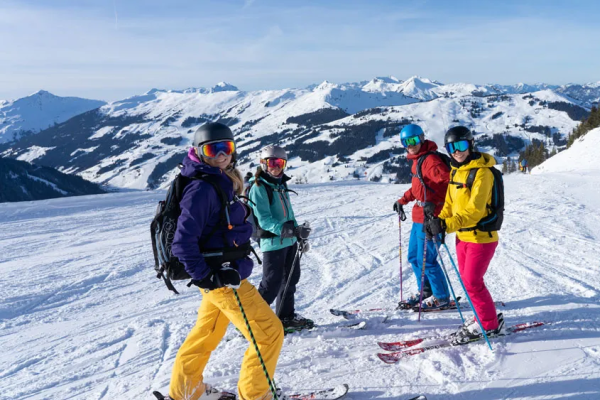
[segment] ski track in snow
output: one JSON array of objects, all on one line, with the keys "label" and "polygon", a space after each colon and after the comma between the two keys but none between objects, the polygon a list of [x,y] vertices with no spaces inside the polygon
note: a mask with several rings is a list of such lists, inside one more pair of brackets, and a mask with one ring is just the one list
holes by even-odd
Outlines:
[{"label": "ski track in snow", "polygon": [[[399,299],[398,221],[390,206],[408,186],[353,182],[296,186],[300,196],[292,199],[300,223],[308,219],[313,227],[312,250],[303,257],[301,281],[297,293],[297,311],[316,320],[324,329],[286,336],[275,379],[285,389],[301,390],[350,383],[350,399],[403,399],[423,393],[430,399],[600,399],[600,245],[600,200],[588,190],[600,184],[598,175],[557,174],[506,176],[507,206],[500,244],[485,280],[494,298],[508,303],[502,310],[509,325],[541,319],[549,325],[492,342],[493,353],[482,343],[425,353],[391,365],[384,364],[374,355],[381,350],[375,343],[450,331],[460,324],[458,313],[425,314],[419,324],[416,313],[395,313],[383,324],[385,313],[368,315],[368,329],[357,331],[334,328],[345,320],[329,315],[329,308],[393,307]],[[0,307],[0,399],[151,399],[151,389],[166,390],[176,352],[194,322],[201,295],[179,283],[182,294],[174,297],[154,275],[148,228],[157,202],[165,192],[132,192],[0,205],[0,264],[2,300]],[[248,344],[230,327],[204,372],[206,381],[231,390],[235,388],[241,360]],[[416,291],[416,281],[406,260],[411,222],[402,223],[404,297]],[[457,294],[463,293],[445,253],[444,258]],[[249,281],[258,285],[262,269],[257,265]],[[449,248],[454,251],[453,235],[448,238]]]}]

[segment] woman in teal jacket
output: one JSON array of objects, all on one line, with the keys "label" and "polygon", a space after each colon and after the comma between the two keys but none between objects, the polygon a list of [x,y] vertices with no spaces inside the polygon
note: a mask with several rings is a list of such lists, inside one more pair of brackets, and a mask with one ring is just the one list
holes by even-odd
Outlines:
[{"label": "woman in teal jacket", "polygon": [[[267,146],[261,151],[260,166],[251,182],[251,188],[249,194],[249,203],[253,210],[258,222],[258,234],[260,238],[260,247],[263,252],[263,275],[259,288],[259,292],[267,303],[271,304],[277,299],[276,309],[285,329],[289,331],[311,327],[315,324],[310,320],[302,317],[295,312],[294,297],[300,277],[300,268],[299,257],[296,257],[298,251],[297,234],[297,224],[290,200],[286,183],[290,178],[283,173],[287,163],[287,154],[284,149],[278,146]],[[282,296],[289,278],[289,285],[284,298]]]}]

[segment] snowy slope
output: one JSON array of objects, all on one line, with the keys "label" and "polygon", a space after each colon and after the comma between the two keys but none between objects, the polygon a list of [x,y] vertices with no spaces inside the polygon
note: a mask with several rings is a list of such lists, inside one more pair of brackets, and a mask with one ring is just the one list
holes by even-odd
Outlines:
[{"label": "snowy slope", "polygon": [[41,90],[29,96],[11,101],[4,101],[0,102],[0,143],[6,142],[18,137],[25,132],[38,132],[51,126],[56,123],[61,123],[72,117],[87,111],[100,107],[107,102],[73,97],[62,97],[56,96],[46,91]]},{"label": "snowy slope", "polygon": [[600,127],[590,131],[580,139],[575,141],[568,151],[564,151],[551,158],[532,170],[532,174],[552,172],[561,172],[566,171],[570,172],[587,171],[599,173],[600,165],[598,161],[598,153],[600,150]]},{"label": "snowy slope", "polygon": [[[377,341],[452,331],[461,322],[457,313],[427,314],[419,324],[415,314],[396,314],[384,325],[383,315],[371,316],[365,331],[340,331],[333,326],[340,321],[327,312],[330,307],[353,308],[394,305],[398,299],[398,222],[390,206],[408,186],[352,181],[294,187],[300,195],[292,199],[300,221],[310,220],[314,227],[311,252],[305,256],[297,300],[298,311],[329,328],[286,337],[275,380],[285,389],[308,389],[346,382],[351,385],[350,399],[405,399],[424,392],[430,400],[549,399],[600,399],[600,262],[597,258],[600,238],[600,175],[580,171],[572,173],[506,176],[507,209],[499,247],[485,279],[493,296],[508,303],[503,311],[508,324],[540,320],[550,325],[493,342],[493,353],[483,343],[427,353],[390,366],[376,359]],[[132,192],[26,203],[0,205],[0,265],[2,301],[0,308],[0,400],[68,398],[73,400],[150,399],[150,389],[166,389],[175,354],[195,320],[200,294],[179,284],[184,294],[173,297],[153,274],[148,228],[156,203],[165,192]],[[246,343],[231,329],[214,353],[205,372],[206,381],[234,390]],[[410,221],[402,224],[404,294],[415,292],[416,283],[406,259]],[[261,270],[257,267],[249,280],[258,285]],[[455,274],[451,274],[455,290],[459,290]]]}]

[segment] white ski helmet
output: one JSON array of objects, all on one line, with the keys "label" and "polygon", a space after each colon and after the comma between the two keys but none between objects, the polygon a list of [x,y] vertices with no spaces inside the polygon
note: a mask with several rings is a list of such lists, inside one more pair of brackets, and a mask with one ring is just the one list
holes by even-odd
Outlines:
[{"label": "white ski helmet", "polygon": [[268,145],[261,150],[260,155],[260,160],[259,160],[262,170],[266,172],[267,170],[267,165],[262,161],[271,158],[278,158],[283,159],[287,161],[287,153],[284,148],[276,145]]}]

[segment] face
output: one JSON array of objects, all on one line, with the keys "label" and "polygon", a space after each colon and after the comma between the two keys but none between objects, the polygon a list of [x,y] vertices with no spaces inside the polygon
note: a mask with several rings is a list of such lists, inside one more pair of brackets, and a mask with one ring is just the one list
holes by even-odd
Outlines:
[{"label": "face", "polygon": [[467,148],[467,150],[460,152],[462,151],[455,151],[452,155],[453,158],[459,163],[461,163],[465,161],[469,155],[471,153],[470,152]]},{"label": "face", "polygon": [[413,146],[409,145],[407,148],[409,154],[416,155],[420,151],[422,144],[420,143],[418,144]]},{"label": "face", "polygon": [[217,167],[223,170],[227,168],[231,163],[232,157],[232,155],[225,155],[221,153],[215,158],[211,158],[203,157],[204,162],[209,165],[213,167]]},{"label": "face", "polygon": [[279,167],[275,166],[277,167],[267,167],[267,172],[273,176],[278,176],[282,173],[283,169]]}]

